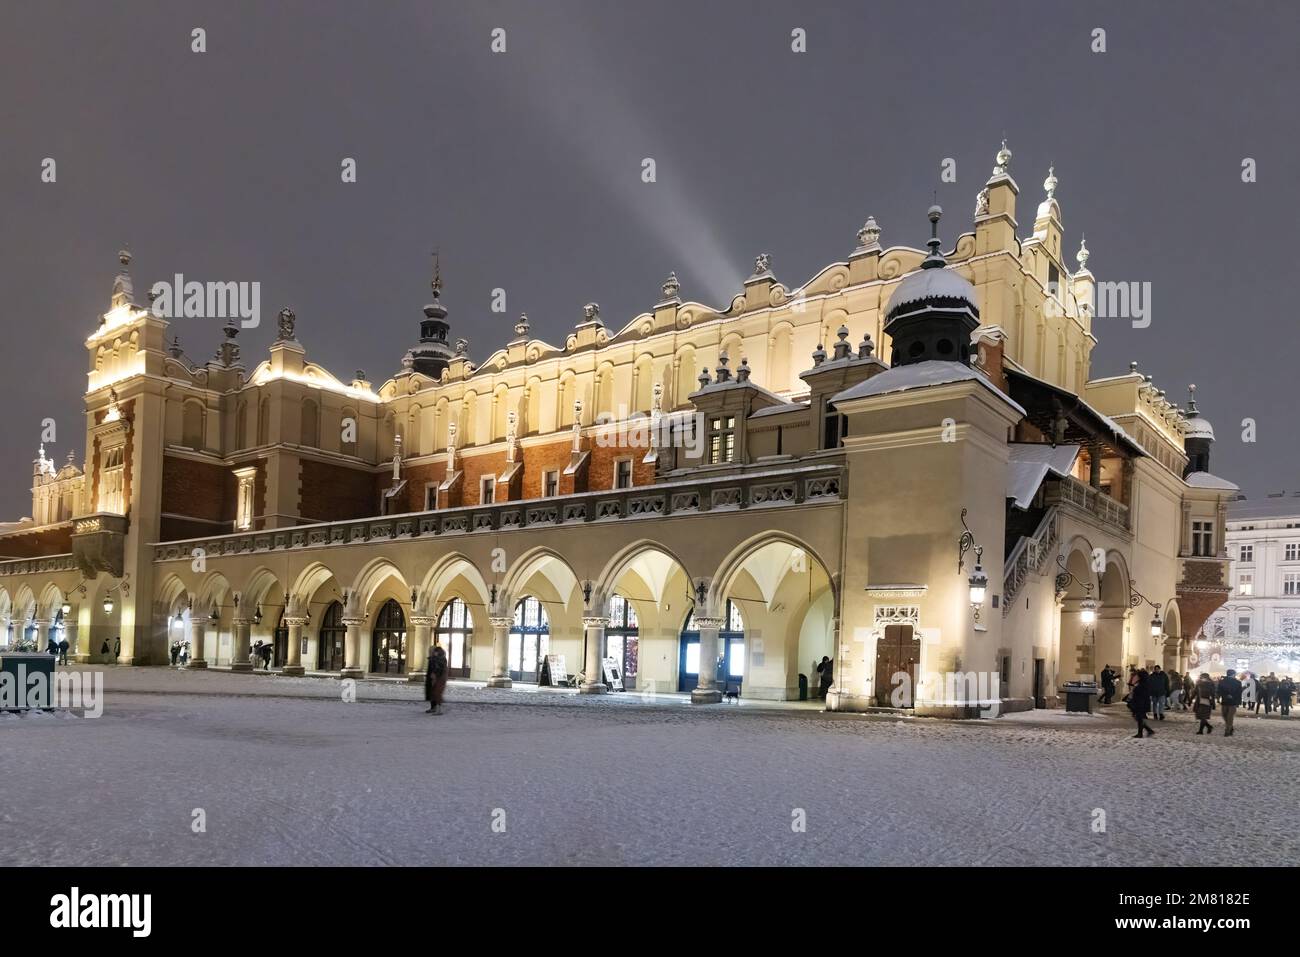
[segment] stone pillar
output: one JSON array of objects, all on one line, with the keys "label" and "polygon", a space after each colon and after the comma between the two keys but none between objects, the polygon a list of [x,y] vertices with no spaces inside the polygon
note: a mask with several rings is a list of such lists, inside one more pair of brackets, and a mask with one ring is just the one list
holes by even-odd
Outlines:
[{"label": "stone pillar", "polygon": [[1101,481],[1101,452],[1102,450],[1100,442],[1095,442],[1089,445],[1089,483],[1092,488],[1096,489],[1100,489]]},{"label": "stone pillar", "polygon": [[202,617],[191,612],[190,627],[190,656],[187,666],[190,669],[200,670],[208,668],[208,664],[204,656],[205,650],[205,621]]},{"label": "stone pillar", "polygon": [[408,668],[409,680],[413,682],[422,682],[425,678],[431,645],[432,627],[435,620],[430,616],[413,616],[408,620],[414,627],[414,637],[408,660]]},{"label": "stone pillar", "polygon": [[605,642],[605,629],[608,623],[608,618],[599,616],[584,616],[583,621],[586,639],[586,651],[585,680],[580,689],[581,694],[604,694],[608,690],[603,680],[602,660]]},{"label": "stone pillar", "polygon": [[345,664],[340,673],[340,678],[359,678],[364,676],[364,669],[360,662],[361,634],[361,629],[365,621],[365,617],[343,617],[343,622],[346,627],[345,646]]},{"label": "stone pillar", "polygon": [[303,628],[306,623],[306,617],[285,617],[284,622],[288,630],[287,662],[282,669],[282,674],[294,676],[302,675],[306,672],[301,660],[301,652]]},{"label": "stone pillar", "polygon": [[508,660],[508,633],[513,624],[513,617],[491,617],[489,620],[493,630],[493,664],[492,675],[487,683],[488,688],[512,688],[512,681],[509,675]]},{"label": "stone pillar", "polygon": [[700,654],[699,673],[697,686],[691,693],[691,704],[721,703],[723,693],[717,686],[716,675],[719,635],[723,622],[722,618],[702,617],[696,616],[696,622],[700,636]]},{"label": "stone pillar", "polygon": [[235,619],[232,623],[233,627],[231,671],[236,672],[250,672],[254,669],[250,657],[251,622],[247,619]]}]

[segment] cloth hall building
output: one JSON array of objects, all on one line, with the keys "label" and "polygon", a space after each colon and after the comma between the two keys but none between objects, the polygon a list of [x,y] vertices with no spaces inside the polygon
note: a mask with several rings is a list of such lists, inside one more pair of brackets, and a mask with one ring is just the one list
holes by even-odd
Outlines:
[{"label": "cloth hall building", "polygon": [[[685,300],[671,275],[652,309],[612,324],[590,303],[562,344],[540,341],[521,316],[513,339],[477,363],[453,334],[439,279],[399,373],[382,383],[339,376],[309,360],[310,321],[283,310],[267,356],[245,358],[233,323],[210,361],[193,362],[168,335],[168,321],[137,296],[125,252],[107,311],[89,331],[84,454],[58,468],[42,449],[33,470],[33,516],[0,527],[0,643],[69,639],[78,662],[162,665],[176,642],[188,642],[190,668],[250,669],[250,642],[269,641],[282,672],[422,677],[433,640],[447,649],[453,675],[500,687],[582,674],[582,691],[604,692],[607,658],[627,688],[688,692],[701,704],[737,689],[743,697],[791,699],[824,655],[834,662],[830,709],[898,707],[966,717],[992,702],[1004,710],[1055,706],[1063,684],[1124,663],[1184,665],[1195,633],[1228,595],[1224,510],[1236,487],[1208,472],[1211,429],[1195,408],[1181,409],[1136,368],[1095,376],[1090,362],[1100,325],[1086,247],[1068,265],[1056,177],[1049,174],[1029,232],[1020,235],[1017,186],[1004,145],[967,226],[944,251],[939,208],[898,230],[917,245],[884,245],[880,226],[869,218],[846,255],[795,288],[778,280],[765,254],[729,304]],[[956,693],[952,675],[988,676],[978,701]]]}]

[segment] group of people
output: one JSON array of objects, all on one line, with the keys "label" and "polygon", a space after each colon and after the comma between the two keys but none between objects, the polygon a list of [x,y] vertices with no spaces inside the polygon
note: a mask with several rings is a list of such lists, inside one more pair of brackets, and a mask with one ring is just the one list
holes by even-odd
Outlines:
[{"label": "group of people", "polygon": [[[1166,710],[1191,710],[1198,720],[1198,735],[1214,733],[1209,718],[1217,707],[1224,719],[1224,736],[1233,736],[1235,713],[1243,705],[1260,716],[1278,710],[1282,716],[1288,716],[1296,688],[1295,682],[1287,675],[1280,679],[1273,673],[1260,679],[1246,672],[1238,679],[1235,669],[1228,669],[1224,677],[1216,681],[1204,671],[1194,680],[1190,672],[1181,675],[1175,670],[1164,671],[1157,664],[1149,670],[1130,665],[1124,699],[1137,725],[1136,738],[1155,735],[1147,720],[1148,714],[1155,720],[1164,720]],[[1107,664],[1100,675],[1102,687],[1100,704],[1112,703],[1120,675]]]},{"label": "group of people", "polygon": [[68,663],[67,657],[70,646],[66,638],[55,639],[52,635],[47,642],[46,653],[56,656],[56,663],[65,665]]},{"label": "group of people", "polygon": [[259,639],[254,644],[251,650],[250,659],[254,666],[260,661],[264,670],[269,672],[273,656],[274,649],[272,643]]},{"label": "group of people", "polygon": [[184,667],[188,665],[189,659],[189,642],[174,641],[171,646],[170,651],[170,658],[172,666],[179,666]]}]

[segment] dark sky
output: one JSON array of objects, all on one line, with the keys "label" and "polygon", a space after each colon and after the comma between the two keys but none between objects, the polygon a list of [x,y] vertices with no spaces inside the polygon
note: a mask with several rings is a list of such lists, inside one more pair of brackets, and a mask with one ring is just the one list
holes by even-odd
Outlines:
[{"label": "dark sky", "polygon": [[[1049,162],[1055,164],[1070,256],[1085,231],[1097,279],[1152,283],[1151,327],[1099,320],[1093,375],[1119,374],[1132,358],[1180,403],[1191,380],[1219,435],[1212,468],[1253,494],[1300,486],[1295,439],[1297,321],[1294,288],[1300,138],[1296,124],[1298,4],[1195,2],[1073,4],[916,2],[524,2],[3,2],[0,17],[0,286],[4,291],[4,349],[0,357],[0,516],[13,519],[30,512],[30,466],[45,416],[60,424],[55,461],[83,442],[84,340],[106,308],[119,246],[129,243],[138,295],[164,276],[262,282],[263,326],[240,336],[249,368],[264,356],[280,305],[293,305],[309,356],[344,378],[360,367],[378,384],[397,370],[428,298],[429,250],[439,245],[454,334],[467,336],[478,361],[507,339],[517,313],[527,311],[535,334],[559,343],[592,299],[615,329],[655,302],[663,275],[675,268],[686,296],[722,306],[763,250],[790,287],[850,252],[865,215],[877,216],[887,244],[923,245],[932,192],[945,207],[944,238],[965,228],[1004,131],[1013,150],[1022,237],[1028,234]],[[179,319],[172,324],[189,356],[206,360],[216,348],[219,322]],[[358,183],[340,182],[341,158],[357,158]],[[1258,161],[1258,183],[1241,183],[1242,157]],[[191,29],[207,29],[207,53],[191,53]],[[957,183],[939,182],[944,157],[957,160]],[[793,28],[807,30],[807,54],[790,52]],[[492,28],[506,29],[507,53],[490,52]],[[657,160],[657,183],[641,183],[642,158]],[[57,160],[57,183],[39,181],[44,157]],[[491,312],[491,290],[506,289],[508,313]],[[1241,442],[1241,420],[1257,420],[1258,442]],[[1093,28],[1106,29],[1107,53],[1090,52]]]}]

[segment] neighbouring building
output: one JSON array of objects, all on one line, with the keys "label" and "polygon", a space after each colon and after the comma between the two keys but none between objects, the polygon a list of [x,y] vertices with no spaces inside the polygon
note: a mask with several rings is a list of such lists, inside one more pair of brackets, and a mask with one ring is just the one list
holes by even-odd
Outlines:
[{"label": "neighbouring building", "polygon": [[[937,206],[930,211],[928,249],[882,243],[882,227],[868,217],[848,255],[795,287],[779,281],[766,254],[728,304],[685,300],[673,275],[651,309],[611,326],[591,302],[561,344],[536,339],[522,315],[511,340],[476,363],[453,329],[439,277],[399,371],[376,386],[363,372],[341,378],[308,359],[312,323],[284,309],[267,356],[247,360],[232,322],[211,360],[189,358],[166,319],[138,301],[125,251],[107,311],[89,332],[84,461],[55,471],[42,449],[33,480],[33,517],[0,530],[0,622],[10,642],[68,636],[80,661],[161,665],[176,642],[188,642],[192,666],[248,670],[250,641],[269,642],[282,671],[422,676],[432,640],[448,649],[453,674],[499,686],[584,674],[583,691],[604,692],[607,663],[627,687],[687,692],[704,704],[733,689],[748,697],[791,699],[825,656],[834,666],[829,708],[902,707],[949,716],[1054,705],[1063,683],[1124,663],[1185,664],[1194,634],[1228,595],[1225,510],[1237,487],[1209,473],[1210,425],[1193,407],[1183,411],[1133,365],[1116,375],[1094,377],[1090,357],[1104,320],[1084,243],[1068,265],[1056,176],[1049,174],[1029,232],[1021,235],[1010,151],[1003,146],[970,220],[945,252]],[[921,239],[920,216],[898,232]]]},{"label": "neighbouring building", "polygon": [[1300,678],[1300,493],[1281,492],[1257,500],[1239,496],[1227,506],[1227,548],[1231,560],[1230,597],[1207,621],[1193,651],[1197,666],[1217,674],[1229,668],[1258,674],[1287,673]]}]

